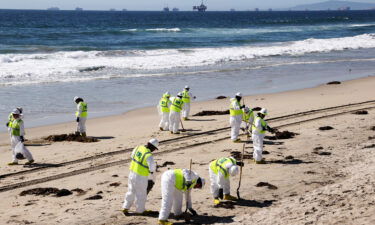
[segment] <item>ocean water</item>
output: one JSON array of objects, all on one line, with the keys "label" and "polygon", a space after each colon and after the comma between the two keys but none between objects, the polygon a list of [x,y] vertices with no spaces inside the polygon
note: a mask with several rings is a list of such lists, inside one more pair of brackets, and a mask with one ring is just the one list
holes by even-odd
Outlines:
[{"label": "ocean water", "polygon": [[[0,10],[0,122],[5,124],[8,113],[16,106],[24,107],[26,127],[50,124],[74,120],[75,105],[72,98],[76,95],[81,96],[88,102],[90,117],[116,114],[140,107],[156,105],[162,93],[168,90],[175,94],[187,84],[191,86],[191,91],[201,100],[211,99],[219,95],[232,95],[239,91],[248,94],[268,93],[310,87],[332,80],[345,80],[374,75],[375,61],[375,11],[317,12],[208,12],[204,13],[192,12],[146,12],[40,11]],[[0,131],[4,131],[6,127],[0,126]]]}]

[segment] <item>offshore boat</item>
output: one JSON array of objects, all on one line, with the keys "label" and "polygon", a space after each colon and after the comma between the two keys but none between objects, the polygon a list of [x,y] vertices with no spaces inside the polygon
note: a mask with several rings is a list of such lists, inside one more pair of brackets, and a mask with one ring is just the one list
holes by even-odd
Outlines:
[{"label": "offshore boat", "polygon": [[77,7],[76,6],[75,11],[83,11],[83,8]]},{"label": "offshore boat", "polygon": [[163,8],[164,13],[165,12],[169,12],[170,11],[168,6],[167,6]]},{"label": "offshore boat", "polygon": [[179,10],[180,9],[175,7],[171,10],[174,12],[178,12]]},{"label": "offshore boat", "polygon": [[207,6],[203,4],[203,0],[202,1],[201,5],[197,6],[193,6],[193,10],[196,10],[200,12],[205,12],[207,8]]},{"label": "offshore boat", "polygon": [[61,10],[57,7],[51,7],[46,10],[53,11],[57,11]]}]

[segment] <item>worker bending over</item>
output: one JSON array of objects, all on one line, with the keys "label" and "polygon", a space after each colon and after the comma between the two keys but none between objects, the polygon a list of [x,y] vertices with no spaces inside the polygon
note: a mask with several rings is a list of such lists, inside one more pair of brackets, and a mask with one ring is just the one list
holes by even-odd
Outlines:
[{"label": "worker bending over", "polygon": [[243,110],[243,122],[245,125],[245,130],[248,136],[252,133],[252,126],[254,119],[254,115],[253,110],[246,106]]},{"label": "worker bending over", "polygon": [[173,224],[167,220],[173,205],[173,211],[175,216],[178,216],[182,214],[183,200],[183,194],[186,200],[188,209],[194,216],[197,215],[196,211],[192,208],[191,193],[191,189],[196,188],[202,189],[206,181],[196,173],[187,169],[176,169],[174,170],[169,170],[163,173],[161,180],[162,201],[161,205],[161,209],[159,213],[159,217],[158,224],[167,225]]},{"label": "worker bending over", "polygon": [[171,101],[170,100],[170,93],[168,92],[166,92],[162,97],[159,102],[158,107],[159,115],[161,115],[161,119],[159,125],[159,129],[162,131],[168,131],[169,127],[169,117]]},{"label": "worker bending over", "polygon": [[179,92],[176,97],[172,97],[171,100],[170,110],[169,119],[169,129],[171,133],[175,134],[179,134],[179,127],[181,119],[180,116],[181,111],[184,104],[184,103],[182,100],[182,94],[183,93]]},{"label": "worker bending over", "polygon": [[[223,200],[236,200],[238,199],[230,194],[230,180],[229,178],[237,175],[239,171],[239,166],[243,166],[243,162],[238,162],[232,157],[226,157],[215,160],[209,164],[209,171],[211,186],[211,192],[214,198],[214,205],[218,205],[220,202],[219,198],[223,198]],[[219,196],[223,194],[225,196]]]},{"label": "worker bending over", "polygon": [[77,105],[76,118],[77,125],[77,129],[76,134],[79,135],[79,133],[82,137],[86,137],[86,122],[88,113],[87,112],[87,105],[81,97],[76,96],[75,98],[74,96],[74,101]]},{"label": "worker bending over", "polygon": [[158,144],[159,144],[157,139],[150,139],[146,145],[142,146],[138,146],[132,151],[131,158],[130,170],[128,180],[128,190],[125,196],[122,212],[127,216],[130,208],[135,200],[136,213],[143,214],[147,214],[147,211],[145,211],[145,206],[147,198],[147,194],[151,189],[154,184],[154,178],[153,174],[156,169],[156,165],[153,158],[152,152],[158,149]]},{"label": "worker bending over", "polygon": [[263,146],[263,142],[266,131],[269,131],[273,133],[275,131],[270,127],[268,126],[266,121],[264,119],[267,114],[267,109],[263,108],[262,108],[260,112],[257,115],[253,124],[252,129],[252,133],[253,149],[254,149],[253,153],[253,157],[256,164],[263,164],[265,163],[264,159],[262,159]]}]

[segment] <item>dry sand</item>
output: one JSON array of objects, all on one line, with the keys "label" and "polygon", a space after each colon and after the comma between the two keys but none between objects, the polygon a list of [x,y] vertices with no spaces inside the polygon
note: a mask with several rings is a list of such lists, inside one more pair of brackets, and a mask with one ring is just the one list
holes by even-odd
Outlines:
[{"label": "dry sand", "polygon": [[[193,191],[193,206],[201,216],[194,219],[197,224],[253,224],[375,224],[375,163],[375,131],[370,128],[375,125],[375,109],[369,109],[367,115],[344,114],[297,125],[288,126],[281,129],[300,133],[295,138],[283,140],[267,140],[265,148],[270,154],[264,155],[269,163],[262,165],[256,165],[245,159],[241,192],[243,200],[234,205],[234,209],[214,208],[208,182],[204,189]],[[120,211],[124,195],[127,189],[128,163],[124,164],[0,193],[0,224],[156,224],[157,219],[152,217],[133,216],[125,217]],[[81,143],[71,142],[49,143],[38,141],[42,136],[65,133],[74,130],[75,123],[59,124],[51,126],[26,129],[26,138],[33,141],[34,145],[29,147],[38,163],[56,164],[98,154],[132,147],[145,143],[150,137],[156,137],[160,140],[176,137],[167,132],[158,131],[158,116],[154,106],[111,117],[91,119],[87,122],[88,134],[99,138],[101,142],[91,143]],[[370,100],[374,100],[375,76],[341,83],[340,85],[323,85],[315,88],[272,94],[245,97],[245,103],[253,107],[258,106],[269,108],[269,118],[298,112]],[[156,184],[148,198],[147,209],[158,211],[160,207],[160,175],[169,168],[187,168],[191,157],[194,161],[193,170],[198,172],[203,177],[208,178],[208,164],[213,159],[229,155],[231,151],[240,151],[243,144],[234,144],[228,139],[203,145],[155,156],[159,165],[169,160],[176,163],[160,169],[156,176]],[[43,170],[33,173],[0,179],[0,186],[49,176],[92,166],[129,158],[129,152],[91,161]],[[184,122],[187,133],[194,133],[228,126],[228,115],[223,116],[193,117],[193,120]],[[23,191],[36,187],[50,187],[71,189],[80,188],[86,192],[80,194],[74,193],[65,197],[18,195]],[[11,167],[5,165],[11,158],[7,134],[3,132],[0,136],[0,155],[1,175],[28,169],[20,165]],[[229,104],[228,99],[201,102],[193,102],[192,114],[203,110],[226,110]],[[160,151],[204,141],[208,142],[229,135],[229,131],[222,133],[160,146]],[[275,189],[255,186],[260,182],[267,182],[278,187]],[[238,177],[232,178],[232,195],[236,192]],[[99,193],[104,198],[96,200],[84,200]],[[317,128],[328,125],[333,126],[333,130],[321,131]],[[252,144],[246,144],[246,153],[252,152]],[[277,126],[285,122],[270,122],[270,126]],[[184,225],[184,220],[170,220]],[[322,155],[318,152],[330,152]],[[320,146],[320,150],[313,149]]]}]

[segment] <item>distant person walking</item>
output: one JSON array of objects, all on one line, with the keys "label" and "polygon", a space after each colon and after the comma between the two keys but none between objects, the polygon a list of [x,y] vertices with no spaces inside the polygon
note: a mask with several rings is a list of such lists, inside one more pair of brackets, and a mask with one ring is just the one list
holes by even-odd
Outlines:
[{"label": "distant person walking", "polygon": [[19,109],[14,109],[12,112],[12,118],[13,120],[9,123],[8,127],[11,137],[11,142],[12,156],[13,160],[10,164],[9,162],[8,165],[18,165],[18,160],[21,159],[27,158],[28,160],[29,161],[24,164],[32,164],[34,161],[32,156],[30,152],[23,146],[25,132],[24,127],[24,123],[22,119],[21,118],[21,113]]},{"label": "distant person walking", "polygon": [[172,134],[179,134],[179,127],[181,119],[180,116],[181,111],[184,104],[184,103],[182,100],[182,94],[183,93],[179,92],[176,97],[171,98],[171,102],[169,118],[169,129]]},{"label": "distant person walking", "polygon": [[168,131],[169,129],[169,117],[171,101],[170,100],[170,93],[168,92],[166,92],[162,97],[159,102],[158,106],[158,110],[161,117],[161,119],[159,125],[159,129],[162,131]]},{"label": "distant person walking", "polygon": [[184,103],[182,112],[182,116],[184,120],[188,120],[189,119],[190,109],[190,104],[191,100],[197,98],[191,94],[193,93],[190,93],[190,87],[186,85],[183,91],[182,92],[182,99]]},{"label": "distant person walking", "polygon": [[87,105],[81,97],[76,96],[75,98],[74,96],[74,101],[77,105],[76,118],[77,125],[77,129],[76,134],[79,135],[79,133],[82,137],[86,137],[86,122],[88,114],[87,109]]},{"label": "distant person walking", "polygon": [[240,102],[242,98],[242,94],[238,92],[235,97],[230,99],[230,116],[231,136],[231,140],[234,142],[239,142],[240,140],[238,137],[240,128],[243,118],[243,113],[242,108],[246,107],[245,106],[241,106],[241,103]]}]

